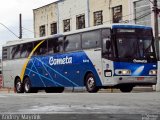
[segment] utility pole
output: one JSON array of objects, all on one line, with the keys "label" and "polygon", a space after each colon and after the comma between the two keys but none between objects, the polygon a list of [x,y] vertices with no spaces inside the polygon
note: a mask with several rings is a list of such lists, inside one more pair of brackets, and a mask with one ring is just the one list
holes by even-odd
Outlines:
[{"label": "utility pole", "polygon": [[158,67],[157,74],[157,78],[156,91],[160,91],[160,77],[159,73],[160,69],[160,63],[159,59],[160,61],[159,50],[159,36],[158,21],[158,14],[160,13],[160,9],[158,9],[157,2],[157,0],[153,0],[153,4],[154,18],[154,25],[155,39],[156,49],[158,62],[157,69]]},{"label": "utility pole", "polygon": [[159,40],[158,39],[159,35],[158,22],[158,15],[160,11],[158,8],[157,4],[157,0],[153,0],[153,4],[154,18],[154,31],[155,35],[154,33],[155,39],[156,49],[157,55],[157,57],[158,61],[160,56],[159,55]]},{"label": "utility pole", "polygon": [[23,15],[19,14],[19,39],[22,39],[22,16]]}]

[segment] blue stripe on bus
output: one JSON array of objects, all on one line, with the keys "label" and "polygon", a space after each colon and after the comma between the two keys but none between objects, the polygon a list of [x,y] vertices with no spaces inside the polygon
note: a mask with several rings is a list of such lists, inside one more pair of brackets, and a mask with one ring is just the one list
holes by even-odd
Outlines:
[{"label": "blue stripe on bus", "polygon": [[[38,74],[38,71],[35,66],[34,63],[35,63],[35,59],[33,63],[32,61],[32,65],[31,69],[32,71],[33,66],[34,67]],[[39,73],[38,75],[44,86],[45,88],[46,86]],[[30,73],[29,74],[30,76]],[[30,71],[30,72],[31,72],[31,71]]]},{"label": "blue stripe on bus", "polygon": [[[54,80],[47,78],[49,77],[46,77],[43,75],[28,68],[25,68],[28,70],[38,75],[38,76],[42,76],[41,77],[46,79],[54,83],[55,85],[55,81],[52,81]],[[60,84],[56,82],[56,84],[60,85],[58,86],[64,86]],[[43,87],[42,85],[41,87]]]},{"label": "blue stripe on bus", "polygon": [[[102,86],[102,84],[98,74],[92,62],[88,57],[84,51],[79,51],[81,52],[74,52],[63,54],[59,54],[44,56],[33,56],[30,60],[27,66],[27,68],[25,72],[25,75],[27,75],[30,77],[32,84],[33,87],[44,87],[44,83],[46,87],[56,87],[60,86],[69,87],[80,87],[84,86],[84,77],[85,73],[89,72],[89,71],[93,73],[95,77],[97,86]],[[69,58],[72,57],[72,63],[70,64],[60,64],[59,61],[56,63],[51,64],[49,61],[51,57],[58,60],[60,59],[62,60],[67,57]],[[82,60],[86,60],[87,59],[90,61],[86,63]],[[45,82],[40,82],[40,79]],[[67,74],[64,73],[67,71]],[[80,71],[78,74],[77,71]],[[33,74],[36,74],[34,77]],[[47,73],[47,77],[46,75]]]}]

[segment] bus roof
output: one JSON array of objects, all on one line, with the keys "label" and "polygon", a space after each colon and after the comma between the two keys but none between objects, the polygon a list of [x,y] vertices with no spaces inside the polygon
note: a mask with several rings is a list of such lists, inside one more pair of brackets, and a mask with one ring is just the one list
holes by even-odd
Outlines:
[{"label": "bus roof", "polygon": [[152,29],[152,27],[142,25],[132,24],[128,24],[124,23],[126,24],[118,23],[120,24],[116,23],[118,24],[107,24],[95,26],[86,28],[73,31],[71,31],[63,33],[63,35],[67,35],[72,34],[83,32],[94,30],[104,28],[112,28],[110,29],[115,28],[131,28],[129,29],[136,28],[134,29],[139,28],[148,29]]},{"label": "bus roof", "polygon": [[18,45],[19,44],[32,42],[46,39],[54,38],[64,36],[61,34],[54,34],[56,35],[52,35],[43,37],[35,38],[21,39],[10,41],[9,41],[4,45],[1,47],[5,47],[14,45]]},{"label": "bus roof", "polygon": [[132,24],[125,24],[119,23],[117,24],[107,24],[96,26],[86,28],[73,31],[67,32],[61,34],[57,34],[44,37],[28,39],[23,39],[11,41],[8,42],[4,45],[2,46],[4,47],[18,44],[31,42],[35,41],[39,41],[40,40],[52,38],[65,36],[66,35],[74,34],[78,33],[85,32],[98,29],[105,28],[112,28],[110,29],[115,28],[130,28],[130,29],[134,28],[132,29],[136,28],[134,29],[139,28],[148,29],[152,29],[152,27],[142,25]]}]

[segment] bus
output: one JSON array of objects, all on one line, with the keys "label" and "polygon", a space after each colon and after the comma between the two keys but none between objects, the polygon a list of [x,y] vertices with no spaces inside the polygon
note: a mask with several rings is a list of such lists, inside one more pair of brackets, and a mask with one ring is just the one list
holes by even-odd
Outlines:
[{"label": "bus", "polygon": [[112,24],[108,25],[101,25],[65,33],[53,35],[45,37],[31,39],[25,40],[20,40],[8,43],[3,46],[3,61],[2,59],[4,87],[10,87],[15,88],[17,93],[29,93],[38,92],[38,90],[44,90],[48,93],[59,93],[63,92],[65,87],[85,87],[88,92],[93,93],[98,92],[99,89],[115,88],[120,89],[121,92],[131,92],[133,88],[138,85],[146,86],[147,85],[155,85],[157,81],[157,62],[155,48],[154,43],[154,39],[151,27],[139,25],[125,24]]}]

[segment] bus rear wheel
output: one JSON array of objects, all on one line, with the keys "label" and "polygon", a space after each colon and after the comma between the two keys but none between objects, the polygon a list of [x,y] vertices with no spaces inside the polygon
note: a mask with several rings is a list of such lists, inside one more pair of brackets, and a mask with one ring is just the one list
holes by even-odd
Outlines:
[{"label": "bus rear wheel", "polygon": [[36,89],[32,88],[31,82],[29,78],[27,76],[24,80],[24,92],[27,93],[37,93],[39,91]]},{"label": "bus rear wheel", "polygon": [[121,92],[131,92],[133,88],[133,86],[128,85],[130,86],[125,85],[123,86],[121,86],[120,89]]},{"label": "bus rear wheel", "polygon": [[91,73],[89,73],[86,77],[85,82],[86,88],[89,93],[94,93],[98,92],[99,89],[96,85],[95,78],[93,74]]},{"label": "bus rear wheel", "polygon": [[15,85],[15,89],[17,93],[23,93],[24,92],[23,85],[19,77],[17,80],[16,78]]},{"label": "bus rear wheel", "polygon": [[50,88],[45,88],[45,92],[48,93],[62,93],[64,91],[64,87],[52,87]]}]

